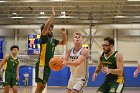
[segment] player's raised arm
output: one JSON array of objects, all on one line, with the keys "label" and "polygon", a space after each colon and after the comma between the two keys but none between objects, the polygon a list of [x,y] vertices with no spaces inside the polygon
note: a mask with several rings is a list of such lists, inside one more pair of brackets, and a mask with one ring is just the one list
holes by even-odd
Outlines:
[{"label": "player's raised arm", "polygon": [[52,24],[53,19],[55,15],[54,7],[52,7],[52,12],[51,10],[52,13],[50,17],[44,25],[42,29],[42,30],[41,34],[44,35],[46,35],[47,34],[49,29],[50,29],[50,25]]}]

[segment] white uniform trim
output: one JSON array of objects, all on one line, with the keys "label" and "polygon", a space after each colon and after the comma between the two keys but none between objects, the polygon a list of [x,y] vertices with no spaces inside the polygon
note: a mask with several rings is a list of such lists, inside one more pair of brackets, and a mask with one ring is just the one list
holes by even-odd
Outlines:
[{"label": "white uniform trim", "polygon": [[5,82],[5,71],[3,71],[3,82]]},{"label": "white uniform trim", "polygon": [[125,84],[119,84],[119,85],[116,91],[118,93],[120,93],[124,85]]}]

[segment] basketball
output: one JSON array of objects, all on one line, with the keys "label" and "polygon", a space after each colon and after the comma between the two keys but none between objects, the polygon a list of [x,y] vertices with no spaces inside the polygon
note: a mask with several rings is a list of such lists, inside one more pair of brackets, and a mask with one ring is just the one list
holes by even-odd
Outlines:
[{"label": "basketball", "polygon": [[59,57],[54,57],[50,60],[49,65],[49,67],[52,69],[50,70],[57,71],[61,70],[62,66],[61,67],[62,61]]}]

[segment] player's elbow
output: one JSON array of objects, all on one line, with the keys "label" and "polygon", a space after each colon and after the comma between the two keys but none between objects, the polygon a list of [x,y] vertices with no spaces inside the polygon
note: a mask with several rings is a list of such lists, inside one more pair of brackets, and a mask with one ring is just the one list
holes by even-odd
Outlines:
[{"label": "player's elbow", "polygon": [[62,45],[66,45],[66,41],[64,41],[63,40]]},{"label": "player's elbow", "polygon": [[60,45],[66,45],[66,41],[62,40],[60,43]]}]

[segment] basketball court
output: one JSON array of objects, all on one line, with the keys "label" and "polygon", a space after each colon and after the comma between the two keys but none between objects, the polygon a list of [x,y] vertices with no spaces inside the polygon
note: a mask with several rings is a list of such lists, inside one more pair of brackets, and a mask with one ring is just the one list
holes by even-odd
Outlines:
[{"label": "basketball court", "polygon": [[[19,52],[17,57],[20,59],[19,78],[18,84],[19,86],[18,93],[34,93],[36,87],[35,78],[35,66],[40,54],[40,50],[41,48],[40,44],[41,30],[41,26],[45,23],[52,13],[51,9],[52,5],[56,14],[54,18],[52,23],[54,26],[53,31],[55,39],[62,40],[63,36],[60,32],[61,28],[66,28],[67,40],[66,45],[56,47],[54,52],[54,56],[56,56],[60,58],[64,56],[66,52],[66,50],[74,48],[73,37],[75,32],[81,33],[82,39],[82,46],[88,48],[89,52],[89,58],[85,61],[88,63],[88,67],[89,75],[87,87],[85,89],[84,93],[96,93],[97,88],[104,82],[105,74],[101,72],[94,83],[92,80],[93,71],[94,72],[98,62],[98,54],[102,53],[103,49],[102,40],[106,37],[112,37],[115,42],[114,46],[114,50],[121,52],[123,55],[124,65],[125,87],[123,93],[140,93],[140,72],[137,78],[134,78],[133,74],[136,69],[138,65],[138,60],[140,60],[140,0],[0,0],[0,64],[5,54],[10,54],[10,47],[13,45],[19,45]],[[70,75],[70,67],[65,67],[62,69],[58,68],[56,69],[60,71],[52,71],[48,83],[48,92],[44,89],[43,93],[66,93],[66,88]],[[2,82],[2,67],[0,74],[0,93],[3,93]],[[11,90],[10,93],[14,93]],[[62,62],[60,59],[60,63]]]},{"label": "basketball court", "polygon": [[[65,90],[66,92],[66,87],[48,87],[48,92],[47,93],[66,93]],[[21,93],[34,93],[35,89],[35,87],[20,87],[18,92]],[[139,93],[140,89],[140,88],[136,87],[138,88],[134,87],[136,88],[133,87],[129,88],[127,87],[125,88],[123,93]],[[96,89],[98,88],[95,87],[87,87],[84,92],[85,93],[96,93]],[[0,89],[0,93],[2,93],[2,89]],[[44,89],[43,93],[46,93],[46,89],[45,91]],[[12,93],[11,91],[10,93]]]}]

